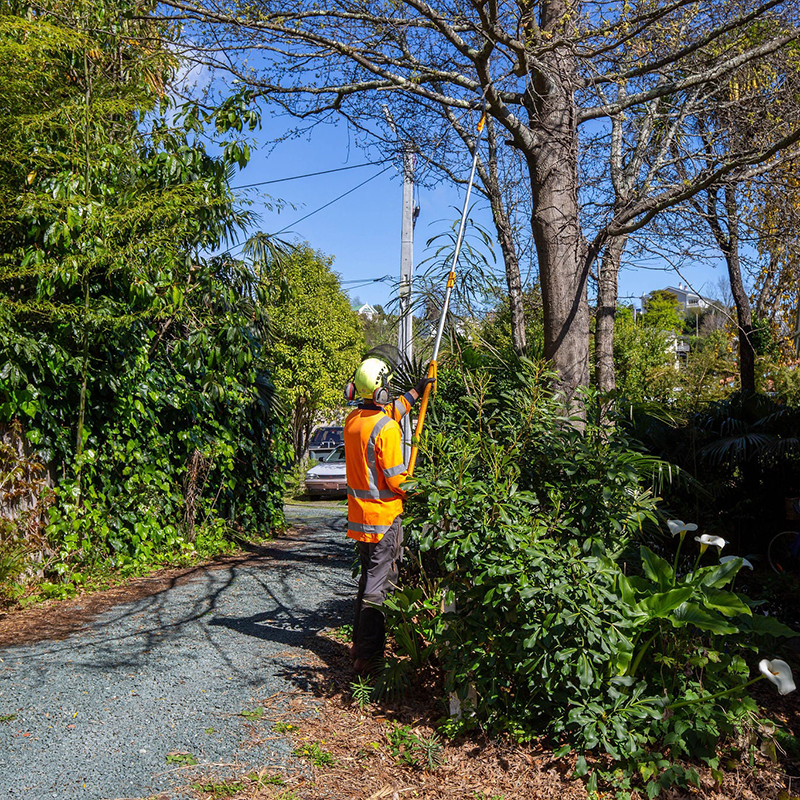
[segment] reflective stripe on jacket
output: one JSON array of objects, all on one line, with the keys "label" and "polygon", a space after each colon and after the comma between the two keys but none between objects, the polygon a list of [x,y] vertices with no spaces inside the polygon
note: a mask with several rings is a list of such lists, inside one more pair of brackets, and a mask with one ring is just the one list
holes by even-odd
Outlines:
[{"label": "reflective stripe on jacket", "polygon": [[348,492],[348,537],[365,542],[378,542],[402,510],[402,497],[406,494],[399,487],[408,477],[403,458],[399,420],[411,409],[412,400],[404,396],[386,406],[378,407],[370,404],[355,410],[348,416],[344,428],[344,439]]}]

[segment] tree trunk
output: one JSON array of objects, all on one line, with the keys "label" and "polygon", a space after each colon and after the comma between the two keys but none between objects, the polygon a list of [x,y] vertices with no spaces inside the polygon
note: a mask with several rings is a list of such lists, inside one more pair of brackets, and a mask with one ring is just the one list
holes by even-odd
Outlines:
[{"label": "tree trunk", "polygon": [[502,209],[500,214],[494,214],[495,199],[493,195],[492,204],[495,225],[498,233],[498,238],[503,255],[510,308],[512,343],[514,350],[518,355],[523,355],[527,349],[526,326],[524,314],[521,279],[519,264],[511,232],[510,222]]},{"label": "tree trunk", "polygon": [[500,183],[498,172],[495,128],[493,122],[490,118],[487,122],[487,140],[489,149],[488,174],[482,169],[482,176],[490,202],[494,222],[504,262],[511,318],[512,345],[517,355],[523,355],[527,348],[526,327],[523,304],[521,278],[518,258],[514,241],[511,221],[501,198]]},{"label": "tree trunk", "polygon": [[615,389],[615,372],[613,356],[614,330],[618,291],[618,277],[622,255],[627,239],[626,235],[609,238],[605,248],[599,271],[597,308],[595,334],[595,374],[597,387],[603,392],[609,392]]},{"label": "tree trunk", "polygon": [[[586,255],[588,249],[579,225],[576,115],[572,82],[575,76],[574,61],[569,53],[557,49],[542,58],[549,71],[537,75],[529,97],[530,126],[538,144],[528,156],[532,195],[532,229],[538,257],[544,310],[544,356],[552,361],[558,373],[557,389],[575,410],[581,409],[576,397],[577,390],[589,383],[589,315],[587,294],[588,262]],[[547,2],[542,9],[542,29],[558,30],[569,15],[565,3]]]},{"label": "tree trunk", "polygon": [[739,251],[738,212],[735,195],[735,186],[725,185],[725,207],[727,219],[728,238],[725,256],[733,297],[737,312],[739,355],[740,389],[744,392],[755,392],[755,353],[752,340],[752,313],[749,297],[743,285],[741,273]]},{"label": "tree trunk", "polygon": [[[742,281],[739,252],[739,220],[735,184],[724,184],[723,191],[726,230],[723,230],[718,208],[718,187],[711,187],[707,193],[707,203],[706,218],[726,262],[733,300],[736,307],[739,349],[740,389],[744,392],[755,392],[755,355],[752,339],[752,314],[750,301]],[[700,206],[695,207],[702,213]]]},{"label": "tree trunk", "polygon": [[311,428],[312,416],[307,399],[304,395],[300,395],[295,402],[292,437],[295,456],[295,460],[299,462],[303,459],[309,440]]}]

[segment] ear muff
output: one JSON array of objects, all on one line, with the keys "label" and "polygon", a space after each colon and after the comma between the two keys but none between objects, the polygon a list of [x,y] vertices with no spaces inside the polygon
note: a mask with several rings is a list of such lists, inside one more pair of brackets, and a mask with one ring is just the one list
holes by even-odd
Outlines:
[{"label": "ear muff", "polygon": [[343,394],[346,401],[350,402],[358,398],[358,392],[355,385],[356,371],[355,370],[350,379],[344,388]]},{"label": "ear muff", "polygon": [[390,398],[389,384],[387,374],[385,371],[381,373],[381,385],[375,389],[372,396],[373,402],[377,405],[385,405],[389,402]]},{"label": "ear muff", "polygon": [[376,389],[373,394],[373,402],[377,405],[385,405],[389,402],[390,398],[390,393],[388,387],[382,386]]}]

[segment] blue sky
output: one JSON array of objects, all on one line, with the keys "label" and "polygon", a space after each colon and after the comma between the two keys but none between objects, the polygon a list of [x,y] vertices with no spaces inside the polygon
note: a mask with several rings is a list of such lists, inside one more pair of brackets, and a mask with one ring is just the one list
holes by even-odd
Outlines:
[{"label": "blue sky", "polygon": [[[250,209],[259,215],[257,229],[272,233],[288,227],[281,237],[306,241],[314,248],[334,258],[334,270],[338,272],[350,297],[374,304],[388,304],[392,294],[391,281],[373,282],[375,278],[399,276],[402,185],[399,162],[386,165],[373,165],[262,186],[243,192],[254,202]],[[235,178],[233,185],[238,186],[363,164],[369,160],[352,142],[344,125],[317,126],[306,139],[284,141],[271,151],[267,144],[280,130],[277,123],[265,115],[264,128],[257,135],[249,166]],[[671,270],[665,272],[666,262],[653,261],[650,268],[625,268],[620,277],[620,297],[637,297],[649,291],[688,280],[695,290],[714,295],[717,281],[725,271],[705,264],[689,267],[679,275]],[[434,189],[418,188],[420,212],[415,231],[415,266],[431,253],[425,251],[425,240],[444,229],[443,220],[455,220],[463,203],[463,190],[443,184]],[[350,194],[305,219],[300,220],[351,189]],[[284,203],[280,210],[267,208],[270,198]]]}]

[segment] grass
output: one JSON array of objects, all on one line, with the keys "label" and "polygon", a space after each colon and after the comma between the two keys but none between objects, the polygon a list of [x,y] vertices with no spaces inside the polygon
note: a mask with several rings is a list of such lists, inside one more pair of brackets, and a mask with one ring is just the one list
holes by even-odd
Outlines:
[{"label": "grass", "polygon": [[186,752],[173,752],[166,755],[165,760],[167,764],[174,764],[188,766],[192,766],[198,764],[197,758],[193,754]]},{"label": "grass", "polygon": [[336,763],[332,754],[322,749],[318,743],[314,742],[296,748],[293,752],[294,756],[308,759],[315,767],[331,766]]},{"label": "grass", "polygon": [[259,786],[267,786],[269,785],[284,786],[286,781],[279,775],[264,775],[254,772],[248,774],[248,778]]},{"label": "grass", "polygon": [[252,710],[245,710],[241,711],[239,715],[249,720],[254,721],[261,719],[264,713],[264,709],[262,707],[258,707]]},{"label": "grass", "polygon": [[214,798],[221,797],[227,797],[235,795],[243,789],[243,784],[240,782],[233,782],[231,783],[199,783],[191,784],[191,787],[198,792],[211,793]]}]

